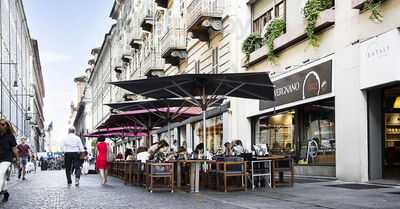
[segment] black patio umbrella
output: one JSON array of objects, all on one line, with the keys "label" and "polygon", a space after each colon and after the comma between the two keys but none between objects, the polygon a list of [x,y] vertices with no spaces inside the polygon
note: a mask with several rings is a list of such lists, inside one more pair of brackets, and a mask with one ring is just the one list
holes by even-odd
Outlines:
[{"label": "black patio umbrella", "polygon": [[[180,108],[179,113],[177,108],[161,108],[159,109],[154,109],[129,111],[111,115],[105,122],[100,125],[97,129],[114,128],[122,126],[142,126],[147,131],[149,139],[151,139],[150,131],[154,130],[157,127],[165,126],[170,122],[178,122],[188,118],[189,117],[200,114],[200,110],[197,110],[193,108],[182,110]],[[173,115],[168,117],[167,115]]]},{"label": "black patio umbrella", "polygon": [[254,72],[252,73],[237,73],[215,74],[183,74],[171,76],[159,77],[154,77],[146,79],[111,82],[114,85],[129,91],[133,93],[152,98],[183,98],[203,109],[203,141],[205,145],[205,149],[207,148],[206,139],[206,119],[205,111],[222,97],[233,97],[262,100],[274,100],[274,86],[270,80],[268,72]]},{"label": "black patio umbrella", "polygon": [[[180,98],[172,98],[170,99],[150,99],[135,101],[128,101],[124,102],[112,103],[104,104],[115,110],[124,111],[149,110],[148,111],[153,113],[152,109],[154,110],[163,109],[167,108],[167,111],[170,107],[172,111],[168,111],[164,113],[166,114],[161,114],[163,118],[167,121],[168,129],[168,138],[171,143],[170,124],[170,120],[183,113],[186,113],[188,109],[198,106],[192,102],[188,102],[188,100]],[[213,103],[213,106],[219,106],[224,101],[219,99]],[[156,112],[158,113],[153,114],[160,114],[160,112]],[[196,101],[199,102],[201,101]]]},{"label": "black patio umbrella", "polygon": [[[126,101],[122,102],[110,103],[105,104],[113,109],[121,111],[132,111],[144,109],[150,109],[169,108],[171,107],[184,109],[186,108],[193,107],[197,107],[198,105],[189,100],[181,98],[170,98],[168,99],[149,99],[134,101]],[[214,102],[213,106],[220,106],[223,100],[218,99],[218,101]],[[201,102],[200,98],[195,102]]]}]

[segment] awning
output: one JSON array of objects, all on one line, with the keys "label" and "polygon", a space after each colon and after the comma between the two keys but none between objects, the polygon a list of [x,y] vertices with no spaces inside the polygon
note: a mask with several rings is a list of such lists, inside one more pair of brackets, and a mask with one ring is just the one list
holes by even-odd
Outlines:
[{"label": "awning", "polygon": [[96,129],[104,129],[117,128],[123,126],[141,126],[147,129],[153,129],[154,127],[167,125],[168,122],[177,122],[188,118],[192,116],[199,115],[202,111],[198,108],[193,107],[191,108],[180,109],[178,108],[163,108],[157,109],[141,110],[129,111],[116,114],[110,115],[108,119]]},{"label": "awning", "polygon": [[133,132],[112,132],[108,133],[97,133],[88,134],[84,135],[84,137],[93,138],[104,137],[108,137],[112,138],[117,137],[140,137],[147,136],[147,134],[142,132],[135,133]]},{"label": "awning", "polygon": [[206,134],[206,126],[205,122],[206,118],[206,109],[218,102],[220,97],[234,97],[250,99],[265,100],[274,100],[274,86],[269,77],[269,72],[255,72],[253,73],[235,73],[213,74],[183,74],[161,77],[153,77],[145,79],[111,82],[112,84],[136,94],[146,97],[161,99],[162,98],[184,98],[202,109],[203,115],[203,141],[206,152],[207,146],[205,138]]},{"label": "awning", "polygon": [[136,126],[122,126],[120,127],[110,128],[98,129],[95,131],[91,133],[84,135],[84,137],[95,137],[104,136],[108,137],[115,136],[143,136],[143,134],[148,135],[142,132],[146,131],[144,127]]},{"label": "awning", "polygon": [[128,132],[132,132],[140,130],[144,130],[146,128],[139,126],[120,126],[122,127],[107,128],[101,129],[97,129],[96,133],[97,132],[115,132],[119,131]]},{"label": "awning", "polygon": [[273,84],[270,80],[268,72],[255,72],[253,73],[238,73],[216,74],[184,74],[161,77],[154,77],[146,79],[111,82],[111,84],[115,85],[136,94],[152,98],[192,98],[198,96],[202,97],[210,95],[213,96],[217,95],[262,100],[274,100]]},{"label": "awning", "polygon": [[[195,103],[190,100],[179,98],[173,98],[169,99],[150,99],[135,101],[128,101],[124,102],[112,103],[104,104],[114,109],[122,111],[127,111],[146,110],[153,109],[168,108],[168,107],[177,109],[178,108],[186,109],[189,107],[193,107],[197,106],[196,103]],[[220,106],[223,101],[224,100],[218,100],[218,102],[216,102],[212,105],[213,107]],[[199,98],[197,102],[201,102]]]}]

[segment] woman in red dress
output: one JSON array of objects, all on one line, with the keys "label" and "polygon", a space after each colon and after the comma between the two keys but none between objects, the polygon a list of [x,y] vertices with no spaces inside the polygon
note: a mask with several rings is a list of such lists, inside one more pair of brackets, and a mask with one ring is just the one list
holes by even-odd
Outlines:
[{"label": "woman in red dress", "polygon": [[97,149],[96,168],[99,170],[101,178],[101,184],[103,184],[104,185],[107,181],[108,169],[109,165],[107,161],[107,152],[108,146],[106,142],[105,141],[105,137],[99,137],[97,140]]}]

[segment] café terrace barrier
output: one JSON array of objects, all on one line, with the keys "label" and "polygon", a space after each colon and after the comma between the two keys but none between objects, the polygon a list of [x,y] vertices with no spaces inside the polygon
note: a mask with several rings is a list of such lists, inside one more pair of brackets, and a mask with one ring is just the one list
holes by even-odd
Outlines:
[{"label": "caf\u00e9 terrace barrier", "polygon": [[[282,156],[270,156],[268,157],[254,157],[250,160],[237,157],[220,158],[216,160],[174,160],[162,163],[149,161],[143,163],[140,161],[114,161],[110,167],[110,175],[122,180],[127,184],[146,188],[149,192],[158,191],[166,191],[173,192],[177,189],[184,190],[188,190],[191,192],[198,192],[199,187],[214,190],[226,192],[241,190],[247,190],[247,188],[266,187],[289,186],[293,186],[294,182],[294,174],[293,159]],[[197,164],[200,169],[196,172]]]}]

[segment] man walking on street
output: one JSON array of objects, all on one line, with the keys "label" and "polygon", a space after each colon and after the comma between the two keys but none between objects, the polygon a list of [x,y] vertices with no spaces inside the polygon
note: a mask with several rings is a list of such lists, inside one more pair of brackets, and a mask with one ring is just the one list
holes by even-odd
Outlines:
[{"label": "man walking on street", "polygon": [[26,170],[26,166],[29,160],[29,158],[32,159],[32,155],[30,146],[27,144],[26,143],[26,139],[27,138],[23,137],[21,139],[21,144],[20,144],[17,146],[18,152],[20,159],[20,166],[18,169],[18,179],[21,179],[21,175],[22,176],[22,180],[25,180]]},{"label": "man walking on street", "polygon": [[84,151],[83,145],[81,139],[77,136],[75,134],[75,129],[73,128],[69,128],[68,132],[69,134],[65,137],[64,138],[62,144],[62,149],[64,152],[64,158],[66,174],[68,186],[72,185],[71,175],[73,169],[75,172],[75,186],[79,186],[79,181],[81,172],[80,169],[80,152]]}]

